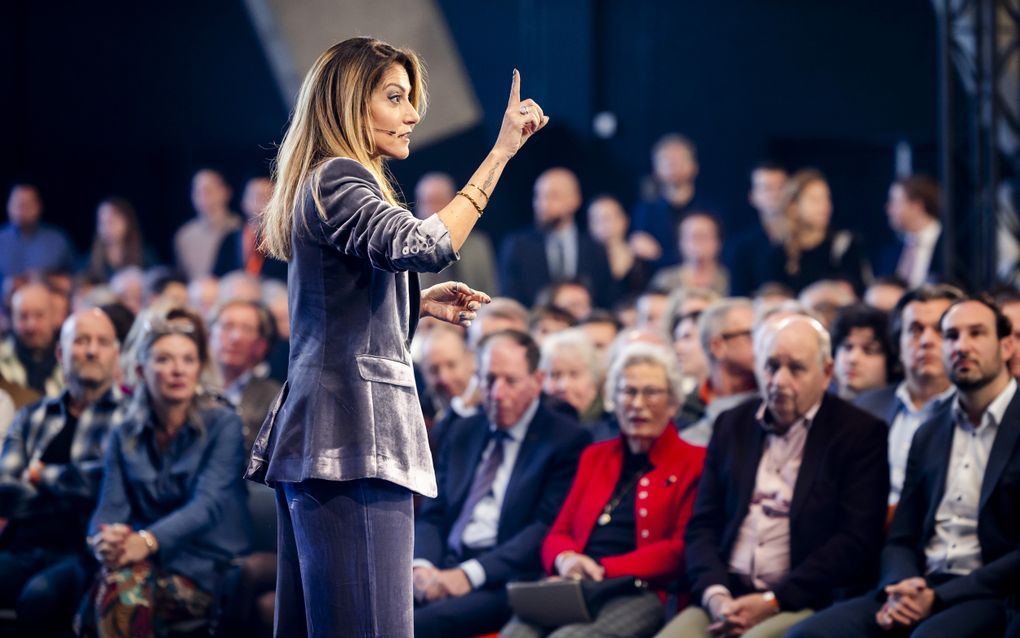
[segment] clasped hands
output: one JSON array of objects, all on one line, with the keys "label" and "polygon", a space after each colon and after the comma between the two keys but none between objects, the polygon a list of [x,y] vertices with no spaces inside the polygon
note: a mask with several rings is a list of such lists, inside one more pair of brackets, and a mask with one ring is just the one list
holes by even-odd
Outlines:
[{"label": "clasped hands", "polygon": [[121,523],[101,524],[98,532],[89,539],[89,543],[97,560],[108,570],[118,569],[145,559],[151,554],[150,550],[144,539],[129,526]]},{"label": "clasped hands", "polygon": [[876,622],[881,628],[888,630],[897,625],[906,626],[911,626],[920,622],[930,616],[935,600],[935,593],[928,585],[925,579],[920,577],[915,577],[900,581],[884,588],[888,598],[886,602],[876,614]]},{"label": "clasped hands", "polygon": [[420,601],[434,602],[445,598],[462,596],[470,592],[472,587],[466,573],[460,568],[441,570],[431,566],[418,566],[413,568],[413,585],[415,598]]},{"label": "clasped hands", "polygon": [[740,636],[753,627],[770,617],[778,613],[778,609],[759,593],[748,594],[735,599],[729,595],[722,592],[711,597],[708,602],[708,611],[713,623],[708,627],[712,636],[729,638],[735,636]]}]

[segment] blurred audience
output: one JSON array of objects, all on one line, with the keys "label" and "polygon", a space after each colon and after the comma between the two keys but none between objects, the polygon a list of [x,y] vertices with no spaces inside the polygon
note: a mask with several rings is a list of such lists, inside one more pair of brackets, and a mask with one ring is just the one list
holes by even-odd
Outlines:
[{"label": "blurred audience", "polygon": [[32,271],[45,273],[54,272],[71,272],[74,260],[73,246],[64,231],[42,222],[43,203],[38,187],[32,183],[18,182],[11,187],[7,202],[8,222],[0,227],[0,279]]},{"label": "blurred audience", "polygon": [[697,211],[688,214],[680,223],[679,236],[679,249],[681,261],[679,265],[661,269],[657,272],[651,283],[652,288],[669,291],[688,288],[707,288],[722,296],[729,294],[729,272],[719,261],[722,247],[721,229],[718,220],[708,213]]},{"label": "blurred audience", "polygon": [[221,277],[234,270],[239,270],[268,279],[287,280],[287,263],[266,256],[257,246],[257,233],[260,216],[271,199],[273,192],[273,183],[268,177],[254,177],[246,182],[241,201],[241,208],[244,215],[244,222],[240,228],[226,235],[220,244],[213,267],[213,274]]},{"label": "blurred audience", "polygon": [[201,169],[192,178],[191,200],[197,216],[179,228],[174,237],[174,245],[177,268],[191,280],[213,273],[216,259],[222,243],[226,237],[242,227],[242,219],[229,209],[231,190],[221,174],[213,169]]},{"label": "blurred audience", "polygon": [[836,316],[831,329],[833,347],[835,388],[837,395],[846,400],[852,400],[864,392],[881,388],[897,380],[897,361],[889,335],[887,313],[860,303],[842,308]]},{"label": "blurred audience", "polygon": [[857,302],[857,297],[851,284],[844,280],[822,279],[805,287],[798,296],[798,301],[804,306],[813,312],[826,328],[830,329],[837,314],[841,309]]},{"label": "blurred audience", "polygon": [[587,211],[589,232],[594,240],[605,248],[611,273],[619,291],[625,293],[639,293],[645,288],[651,275],[651,265],[646,261],[637,257],[630,245],[627,234],[630,220],[623,205],[614,196],[602,194],[595,197],[590,203]]},{"label": "blurred audience", "polygon": [[546,337],[560,332],[576,325],[576,320],[568,311],[551,305],[536,306],[530,315],[528,332],[535,341],[541,347]]},{"label": "blurred audience", "polygon": [[544,374],[543,390],[546,394],[569,404],[577,413],[579,422],[591,431],[594,441],[608,440],[617,434],[614,425],[607,422],[600,385],[601,375],[597,351],[585,332],[579,329],[569,329],[550,336],[541,346],[541,357],[540,368]]},{"label": "blurred audience", "polygon": [[897,242],[885,248],[876,266],[876,275],[897,275],[912,289],[934,278],[944,275],[942,226],[940,221],[941,211],[941,195],[938,183],[926,175],[913,175],[895,180],[890,187],[886,209],[890,227],[897,235]]},{"label": "blurred audience", "polygon": [[731,278],[730,285],[731,293],[739,295],[749,295],[765,282],[767,247],[782,245],[787,228],[785,213],[781,208],[782,197],[788,176],[784,167],[772,161],[762,161],[751,170],[751,186],[748,198],[750,204],[757,214],[757,223],[751,223],[726,242],[725,255]]},{"label": "blurred audience", "polygon": [[29,281],[16,290],[11,298],[11,314],[13,330],[0,344],[0,377],[9,382],[51,397],[58,396],[64,385],[63,373],[55,355],[56,343],[56,332],[60,324],[56,319],[49,287],[39,281]]},{"label": "blurred audience", "polygon": [[99,203],[96,213],[96,226],[86,271],[88,275],[100,281],[109,280],[115,272],[129,266],[144,268],[154,264],[154,257],[144,243],[137,215],[133,206],[127,199],[120,197],[109,197]]},{"label": "blurred audience", "polygon": [[884,276],[875,278],[865,291],[863,301],[870,306],[889,313],[895,308],[896,304],[908,288],[906,282],[895,276]]}]

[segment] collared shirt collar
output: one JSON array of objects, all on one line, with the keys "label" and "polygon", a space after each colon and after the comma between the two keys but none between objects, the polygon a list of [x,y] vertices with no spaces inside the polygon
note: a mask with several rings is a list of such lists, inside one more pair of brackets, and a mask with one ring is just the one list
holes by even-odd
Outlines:
[{"label": "collared shirt collar", "polygon": [[[767,434],[774,434],[781,436],[773,429],[772,424],[773,418],[767,407],[767,399],[763,399],[761,404],[756,414],[756,418],[760,426],[764,429]],[[812,406],[803,417],[789,426],[792,428],[799,423],[803,423],[804,427],[808,429],[816,416],[824,399],[824,394],[822,398]]]},{"label": "collared shirt collar", "polygon": [[[520,420],[509,428],[504,430],[510,440],[518,443],[522,441],[527,432],[529,424],[532,421],[539,406],[540,398],[536,398],[525,411]],[[498,428],[494,423],[490,423],[490,432],[493,432]]]},{"label": "collared shirt collar", "polygon": [[919,415],[926,412],[930,412],[955,395],[956,389],[954,386],[950,385],[946,390],[931,398],[922,406],[920,410],[916,409],[910,396],[906,381],[901,381],[895,392],[895,395],[902,407],[912,414]]},{"label": "collared shirt collar", "polygon": [[1015,379],[1011,378],[1006,386],[988,406],[983,413],[979,424],[972,424],[961,405],[959,395],[954,399],[952,409],[955,424],[965,429],[973,428],[979,429],[987,425],[995,429],[1001,423],[1005,412],[1017,391],[1017,383]]},{"label": "collared shirt collar", "polygon": [[911,243],[917,246],[933,246],[937,241],[942,229],[941,223],[937,220],[934,220],[916,233],[905,233],[904,239],[907,243]]}]

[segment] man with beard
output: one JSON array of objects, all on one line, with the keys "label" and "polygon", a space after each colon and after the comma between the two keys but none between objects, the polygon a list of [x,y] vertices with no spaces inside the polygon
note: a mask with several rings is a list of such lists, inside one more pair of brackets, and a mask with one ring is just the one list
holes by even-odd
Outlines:
[{"label": "man with beard", "polygon": [[1020,500],[1020,453],[1020,397],[1016,396],[1017,383],[1009,374],[1007,363],[1016,348],[1009,321],[991,299],[980,297],[956,301],[941,317],[944,362],[957,392],[952,404],[923,425],[916,433],[910,452],[903,492],[882,556],[882,572],[878,591],[842,604],[804,623],[790,634],[799,638],[904,635],[963,638],[1002,635],[1006,624],[1007,600],[1013,598],[1020,575],[1020,519],[1016,515],[1016,505]]},{"label": "man with beard", "polygon": [[108,317],[97,308],[77,312],[64,322],[56,351],[66,379],[66,387],[58,397],[47,398],[18,412],[0,452],[0,515],[9,520],[0,537],[0,605],[6,608],[16,607],[20,635],[46,636],[66,634],[76,606],[87,586],[89,554],[85,544],[86,525],[95,503],[102,474],[102,459],[108,432],[119,425],[124,415],[120,392],[114,383],[119,352],[114,326]]},{"label": "man with beard", "polygon": [[687,567],[694,603],[660,633],[660,637],[743,635],[753,628],[756,637],[781,637],[790,626],[829,604],[838,591],[861,590],[870,583],[882,541],[888,486],[885,424],[826,391],[831,378],[833,364],[828,333],[815,319],[796,315],[763,325],[757,337],[755,359],[763,400],[746,402],[718,417],[708,449],[695,506],[685,534]]},{"label": "man with beard", "polygon": [[551,283],[569,280],[579,280],[596,294],[596,306],[609,308],[615,299],[615,287],[604,248],[576,226],[575,217],[582,204],[580,185],[575,174],[565,168],[551,168],[540,175],[535,184],[533,203],[536,228],[509,236],[504,242],[500,256],[502,295],[513,298],[528,307],[533,306],[537,294]]},{"label": "man with beard", "polygon": [[52,397],[60,393],[63,386],[61,370],[54,357],[55,335],[62,319],[55,319],[51,290],[41,281],[33,281],[23,285],[15,291],[11,298],[12,333],[0,343],[0,378],[14,384]]}]

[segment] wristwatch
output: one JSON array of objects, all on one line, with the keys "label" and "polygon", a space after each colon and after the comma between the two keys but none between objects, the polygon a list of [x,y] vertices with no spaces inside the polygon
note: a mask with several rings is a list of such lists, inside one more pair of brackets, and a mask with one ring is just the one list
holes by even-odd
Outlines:
[{"label": "wristwatch", "polygon": [[779,610],[779,602],[776,597],[773,591],[766,591],[761,594],[763,601],[767,603],[777,611]]}]

